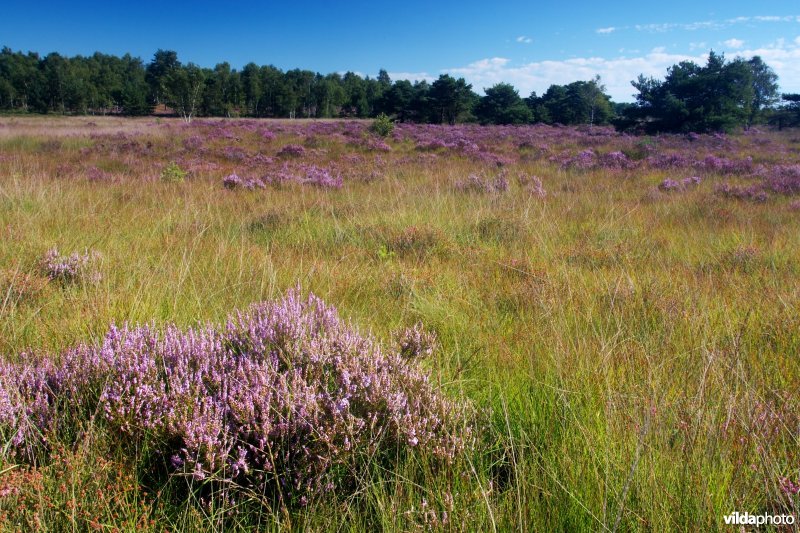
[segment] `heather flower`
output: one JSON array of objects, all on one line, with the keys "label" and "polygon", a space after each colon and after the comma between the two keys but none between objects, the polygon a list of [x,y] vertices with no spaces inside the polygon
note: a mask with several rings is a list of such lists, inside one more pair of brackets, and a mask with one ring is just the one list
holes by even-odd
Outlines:
[{"label": "heather flower", "polygon": [[288,144],[281,148],[277,155],[281,157],[299,157],[305,155],[305,149],[303,146],[295,144]]},{"label": "heather flower", "polygon": [[792,496],[800,494],[800,482],[794,482],[786,477],[781,477],[779,480],[781,490],[784,494],[788,496]]},{"label": "heather flower", "polygon": [[664,179],[659,185],[659,190],[666,192],[683,192],[700,184],[702,180],[700,177],[696,176],[683,178],[679,181],[669,178]]},{"label": "heather flower", "polygon": [[761,184],[756,184],[748,186],[738,186],[723,182],[716,185],[714,189],[716,193],[724,197],[732,198],[742,200],[747,200],[759,203],[765,202],[768,198],[768,194],[763,188]]},{"label": "heather flower", "polygon": [[684,190],[684,186],[680,182],[669,178],[665,178],[659,185],[659,189],[663,191],[668,192],[680,191]]},{"label": "heather flower", "polygon": [[533,196],[540,198],[545,198],[547,194],[540,178],[534,175],[529,176],[525,174],[519,174],[517,177],[518,182],[523,189]]},{"label": "heather flower", "polygon": [[113,175],[97,167],[93,166],[86,171],[86,176],[89,181],[96,181],[94,182],[103,181],[110,181],[114,179]]},{"label": "heather flower", "polygon": [[235,173],[233,173],[223,178],[223,186],[227,189],[233,190],[242,186],[243,180]]},{"label": "heather flower", "polygon": [[399,348],[399,352],[401,356],[407,359],[411,359],[419,357],[428,357],[435,351],[437,344],[436,334],[425,331],[421,323],[417,323],[411,328],[407,328],[400,332],[397,336],[396,342]]},{"label": "heather flower", "polygon": [[474,174],[469,175],[466,179],[458,180],[454,185],[455,189],[462,192],[495,193],[507,192],[509,185],[505,173],[501,172],[493,179],[487,178]]},{"label": "heather flower", "polygon": [[41,266],[44,273],[50,280],[57,281],[67,284],[76,283],[82,281],[96,282],[100,280],[100,273],[92,271],[89,264],[100,255],[96,252],[87,252],[80,254],[76,252],[66,256],[61,255],[57,248],[52,248],[46,252],[41,262]]},{"label": "heather flower", "polygon": [[258,178],[243,178],[234,173],[233,173],[223,178],[223,185],[226,189],[233,190],[238,188],[242,188],[248,190],[253,190],[257,188],[265,188],[265,182]]},{"label": "heather flower", "polygon": [[31,459],[47,434],[65,423],[61,413],[57,419],[56,408],[73,413],[98,412],[133,445],[145,441],[174,470],[203,483],[220,479],[229,491],[239,487],[261,494],[279,494],[290,503],[311,493],[331,491],[341,483],[357,482],[356,473],[366,458],[391,460],[401,450],[419,449],[438,461],[451,461],[472,444],[468,405],[449,399],[436,390],[416,361],[432,352],[434,339],[419,326],[401,335],[398,349],[383,349],[373,337],[364,336],[338,316],[336,310],[312,295],[302,299],[296,290],[281,300],[254,305],[248,311],[234,313],[223,326],[205,326],[182,330],[172,325],[160,332],[148,327],[111,327],[100,345],[81,345],[63,352],[57,361],[26,355],[16,363],[0,362],[0,431],[10,446]]},{"label": "heather flower", "polygon": [[329,169],[318,167],[314,165],[311,165],[305,168],[305,176],[300,183],[312,185],[323,188],[341,188],[343,184],[341,174],[333,172]]}]

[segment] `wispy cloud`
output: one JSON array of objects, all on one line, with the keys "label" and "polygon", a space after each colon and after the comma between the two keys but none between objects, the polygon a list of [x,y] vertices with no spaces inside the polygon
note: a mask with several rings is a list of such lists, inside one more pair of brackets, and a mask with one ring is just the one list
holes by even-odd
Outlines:
[{"label": "wispy cloud", "polygon": [[532,40],[530,37],[524,36],[520,36],[516,38],[516,42],[519,43],[528,44],[532,42]]},{"label": "wispy cloud", "polygon": [[421,81],[425,81],[432,82],[437,77],[426,72],[388,72],[390,79],[394,81],[399,80],[407,80],[412,82]]},{"label": "wispy cloud", "polygon": [[738,49],[743,47],[745,42],[742,40],[734,38],[733,38],[723,41],[723,44],[727,47],[733,49]]},{"label": "wispy cloud", "polygon": [[727,28],[737,24],[754,23],[800,22],[800,15],[784,15],[780,16],[768,15],[760,16],[743,16],[721,20],[715,20],[699,21],[684,23],[673,23],[669,22],[663,23],[636,24],[631,26],[612,26],[605,28],[599,28],[594,31],[599,34],[607,34],[617,31],[633,29],[640,32],[659,33],[664,33],[677,30],[690,31],[721,29]]},{"label": "wispy cloud", "polygon": [[[667,52],[664,47],[657,47],[647,53],[632,57],[618,57],[614,58],[594,57],[573,58],[564,60],[540,61],[514,65],[509,58],[496,57],[479,60],[462,67],[452,68],[441,71],[459,77],[464,77],[479,92],[500,82],[511,83],[525,97],[532,91],[542,94],[552,84],[566,84],[578,80],[588,80],[599,74],[608,92],[615,101],[632,101],[635,91],[630,83],[640,75],[663,79],[668,67],[686,60],[705,65],[707,58],[705,51],[698,55]],[[792,41],[778,40],[763,48],[737,49],[736,55],[747,58],[758,55],[778,73],[782,92],[800,92],[800,37]]]}]

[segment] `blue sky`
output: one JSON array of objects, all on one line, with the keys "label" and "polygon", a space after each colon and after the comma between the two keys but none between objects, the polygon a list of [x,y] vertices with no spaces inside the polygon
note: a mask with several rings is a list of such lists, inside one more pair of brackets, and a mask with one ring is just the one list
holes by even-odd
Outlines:
[{"label": "blue sky", "polygon": [[251,61],[284,69],[303,68],[325,73],[350,71],[375,76],[380,68],[388,69],[393,78],[432,79],[443,73],[465,77],[479,91],[501,81],[512,83],[524,97],[533,90],[540,94],[552,83],[566,83],[599,75],[616,101],[630,101],[633,91],[629,81],[641,73],[663,78],[666,67],[686,58],[702,62],[710,49],[726,53],[726,57],[759,55],[778,72],[783,92],[800,92],[800,1],[753,2],[734,0],[713,3],[682,0],[663,2],[548,2],[538,6],[533,2],[408,1],[402,2],[208,2],[204,1],[142,2],[130,5],[111,2],[36,2],[36,6],[7,0],[0,12],[0,44],[16,50],[88,55],[96,51],[121,55],[128,52],[148,62],[157,48],[176,50],[181,60],[210,67],[226,59],[236,69]]}]

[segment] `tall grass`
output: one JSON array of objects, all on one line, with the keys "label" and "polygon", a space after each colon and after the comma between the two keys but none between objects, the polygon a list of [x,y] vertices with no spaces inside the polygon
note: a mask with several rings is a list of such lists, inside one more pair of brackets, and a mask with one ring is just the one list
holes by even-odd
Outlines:
[{"label": "tall grass", "polygon": [[[420,322],[437,333],[441,345],[428,366],[435,380],[451,397],[468,399],[480,409],[478,447],[444,470],[422,453],[399,457],[391,469],[376,463],[357,473],[357,488],[310,500],[304,507],[265,506],[256,496],[235,502],[207,501],[202,487],[176,476],[155,483],[147,467],[148,450],[129,450],[100,418],[91,418],[77,434],[56,436],[49,454],[31,466],[6,451],[0,465],[0,517],[6,529],[229,529],[572,531],[720,530],[728,512],[797,512],[798,496],[784,489],[780,478],[798,479],[798,389],[800,374],[800,237],[797,215],[779,195],[761,204],[716,195],[713,184],[729,178],[708,172],[698,187],[675,195],[650,190],[677,171],[562,168],[545,157],[530,157],[498,141],[499,151],[518,154],[509,171],[539,176],[547,196],[534,196],[512,178],[506,193],[468,193],[454,186],[471,174],[496,172],[470,156],[441,154],[429,163],[407,142],[394,140],[382,166],[369,151],[333,139],[312,155],[316,162],[335,162],[351,152],[364,158],[338,191],[290,183],[253,191],[225,191],[221,178],[243,165],[212,152],[217,169],[195,171],[180,184],[158,181],[160,167],[189,156],[179,148],[182,137],[208,134],[174,125],[95,118],[96,126],[16,118],[4,120],[0,153],[0,355],[18,361],[32,351],[54,353],[80,342],[98,342],[111,322],[184,326],[223,320],[231,310],[276,297],[297,284],[337,306],[342,316],[387,341],[391,331]],[[64,253],[98,251],[99,282],[66,284],[46,281],[40,258],[54,246]],[[787,148],[792,134],[733,137],[716,155],[750,155],[763,162],[798,163],[790,148],[780,161],[763,150],[763,143]],[[292,128],[265,143],[228,121],[239,140],[208,140],[214,149],[233,144],[274,157],[283,144],[304,142]],[[150,148],[141,158],[97,146],[112,141],[116,130]],[[104,182],[85,178],[90,165],[114,175]],[[582,150],[580,136],[552,142],[566,150]],[[610,137],[600,150],[634,141]],[[65,128],[69,142],[46,144]],[[357,179],[377,168],[382,175],[377,180]],[[241,170],[257,176],[258,166]]]}]

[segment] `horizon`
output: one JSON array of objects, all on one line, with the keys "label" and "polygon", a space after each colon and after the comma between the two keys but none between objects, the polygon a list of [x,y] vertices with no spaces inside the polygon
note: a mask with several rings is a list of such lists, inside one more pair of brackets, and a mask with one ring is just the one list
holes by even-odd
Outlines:
[{"label": "horizon", "polygon": [[[780,93],[800,92],[800,10],[788,2],[773,3],[767,13],[738,0],[712,9],[681,0],[668,6],[648,6],[647,13],[631,2],[619,3],[613,12],[581,1],[568,13],[557,6],[531,7],[515,0],[486,11],[480,4],[446,2],[424,8],[415,0],[398,7],[352,2],[347,10],[313,1],[299,18],[289,6],[238,5],[236,10],[202,9],[211,3],[158,5],[148,2],[131,7],[87,2],[65,6],[46,1],[35,19],[28,16],[21,3],[12,2],[0,24],[0,42],[15,51],[89,56],[96,52],[121,56],[128,53],[147,64],[158,49],[175,51],[180,61],[210,68],[225,61],[239,72],[246,64],[273,65],[282,70],[303,69],[325,74],[351,72],[373,78],[384,68],[394,82],[400,79],[432,81],[442,74],[465,78],[477,93],[500,82],[511,83],[524,98],[534,91],[540,95],[551,85],[591,79],[597,74],[614,102],[632,102],[636,91],[629,83],[641,74],[663,80],[669,66],[687,60],[703,65],[711,49],[727,58],[760,56],[779,76]],[[411,21],[408,25],[387,25],[384,21],[393,14],[390,9],[400,12],[396,19]],[[126,24],[107,24],[121,18]]]}]

